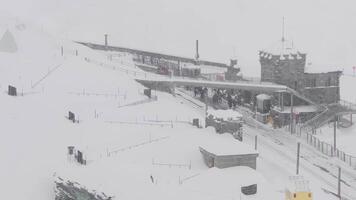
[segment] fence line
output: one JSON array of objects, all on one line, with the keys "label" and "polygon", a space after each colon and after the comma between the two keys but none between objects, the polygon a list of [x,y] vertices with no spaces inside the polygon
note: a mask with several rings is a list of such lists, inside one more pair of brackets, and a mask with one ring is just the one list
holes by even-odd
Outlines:
[{"label": "fence line", "polygon": [[173,128],[173,123],[168,123],[170,124],[164,123],[154,123],[140,122],[136,121],[136,122],[118,121],[105,121],[105,123],[109,123],[113,124],[111,123],[123,124],[127,124],[142,125],[158,126],[164,127],[162,126],[169,126]]},{"label": "fence line", "polygon": [[107,151],[107,156],[109,157],[113,154],[115,154],[116,156],[117,153],[125,151],[130,149],[137,148],[137,147],[149,144],[163,140],[167,139],[170,137],[168,136],[164,137],[162,137],[155,139],[151,139],[148,141],[133,145],[132,145],[118,149],[117,150]]},{"label": "fence line", "polygon": [[113,97],[113,98],[122,97],[126,98],[126,94],[122,95],[115,93],[97,93],[91,92],[93,93],[87,92],[83,91],[85,92],[68,92],[68,94],[74,95],[93,96],[98,96]]},{"label": "fence line", "polygon": [[170,168],[173,167],[180,167],[178,168],[184,167],[188,167],[186,168],[191,169],[191,162],[190,160],[189,164],[185,164],[169,163],[163,163],[155,162],[153,158],[152,160],[152,165],[161,166],[169,166]]},{"label": "fence line", "polygon": [[182,179],[179,177],[179,184],[184,184],[182,183],[193,178],[201,174],[198,174],[200,173],[196,174],[193,175]]},{"label": "fence line", "polygon": [[120,106],[119,107],[119,108],[128,106],[132,106],[146,103],[157,101],[158,97],[157,99],[157,96],[153,96],[152,98],[145,99],[134,102]]},{"label": "fence line", "polygon": [[31,88],[35,88],[38,84],[48,77],[49,75],[55,71],[60,67],[61,67],[63,63],[62,63],[58,65],[52,69],[47,72],[41,79],[37,81],[32,85],[31,84]]},{"label": "fence line", "polygon": [[356,157],[346,153],[336,148],[335,152],[333,147],[334,146],[330,144],[322,141],[313,135],[309,133],[306,133],[306,139],[308,144],[312,146],[319,151],[325,155],[332,157],[332,156],[336,157],[340,160],[347,164],[351,167],[355,169],[356,169]]}]

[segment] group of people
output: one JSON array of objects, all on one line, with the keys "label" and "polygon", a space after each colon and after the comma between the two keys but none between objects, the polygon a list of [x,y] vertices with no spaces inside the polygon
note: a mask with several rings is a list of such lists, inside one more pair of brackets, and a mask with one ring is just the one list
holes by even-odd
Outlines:
[{"label": "group of people", "polygon": [[[212,103],[215,104],[222,104],[224,99],[227,103],[229,108],[236,108],[236,106],[240,106],[243,104],[243,100],[242,95],[238,92],[233,90],[221,89],[213,89]],[[195,87],[194,90],[194,95],[195,97],[200,96],[201,100],[205,100],[205,96],[206,98],[208,94],[208,90],[207,88],[199,87]]]},{"label": "group of people", "polygon": [[206,88],[200,87],[195,87],[194,90],[194,95],[195,97],[200,96],[201,99],[204,100],[208,93],[208,88],[204,87]]}]

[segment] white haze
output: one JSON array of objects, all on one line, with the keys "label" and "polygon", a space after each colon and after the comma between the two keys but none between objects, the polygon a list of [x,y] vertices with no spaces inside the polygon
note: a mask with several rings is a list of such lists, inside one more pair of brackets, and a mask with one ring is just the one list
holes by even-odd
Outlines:
[{"label": "white haze", "polygon": [[286,34],[301,51],[308,53],[309,62],[324,66],[326,70],[333,68],[343,69],[347,73],[351,73],[352,66],[356,65],[356,19],[356,1],[302,0],[272,0],[268,1],[242,0],[181,0],[177,1],[169,0],[30,0],[16,0],[10,1],[0,0],[1,6],[0,11],[9,13],[13,16],[34,22],[45,30],[64,38],[75,40],[97,42],[102,43],[104,34],[109,33],[109,44],[118,45],[154,51],[193,57],[195,40],[199,38],[201,58],[227,63],[230,58],[237,57],[244,73],[253,76],[259,76],[258,50],[267,48],[281,38],[282,26],[282,17],[286,17]]}]

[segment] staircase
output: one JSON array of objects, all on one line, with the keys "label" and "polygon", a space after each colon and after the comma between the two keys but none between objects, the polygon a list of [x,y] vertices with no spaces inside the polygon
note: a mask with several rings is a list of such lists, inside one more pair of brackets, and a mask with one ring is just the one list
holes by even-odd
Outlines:
[{"label": "staircase", "polygon": [[303,124],[301,128],[308,132],[312,129],[314,129],[318,128],[322,126],[331,120],[335,119],[335,117],[348,114],[355,114],[356,112],[356,105],[342,100],[337,103],[327,105],[325,110],[310,120]]}]

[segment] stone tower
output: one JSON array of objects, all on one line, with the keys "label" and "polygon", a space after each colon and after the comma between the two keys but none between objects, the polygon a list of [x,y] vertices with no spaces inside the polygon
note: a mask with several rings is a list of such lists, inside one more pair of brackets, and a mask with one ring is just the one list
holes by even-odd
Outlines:
[{"label": "stone tower", "polygon": [[273,48],[265,50],[259,52],[259,58],[261,66],[261,81],[271,82],[279,84],[285,85],[296,90],[302,89],[303,85],[302,81],[304,75],[306,60],[306,54],[300,52],[293,48],[293,44],[290,44],[286,41],[282,41]]}]

